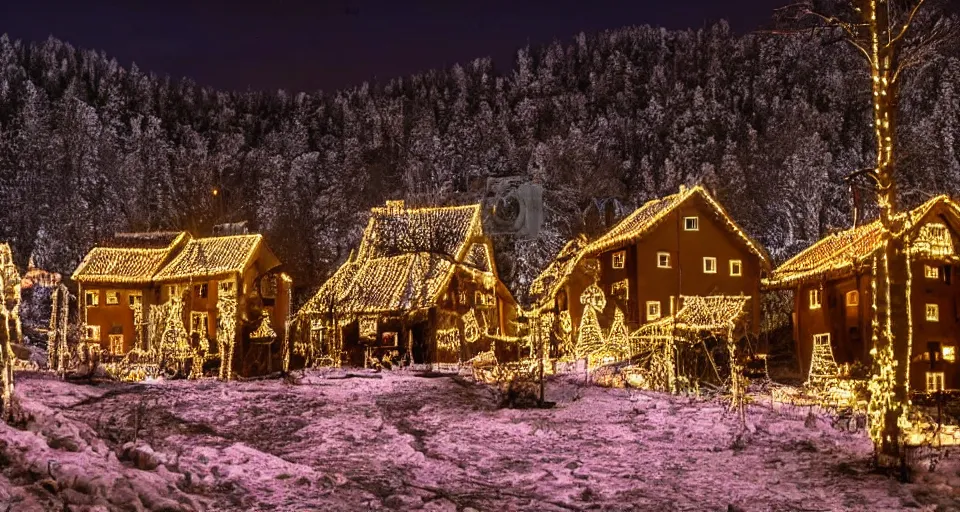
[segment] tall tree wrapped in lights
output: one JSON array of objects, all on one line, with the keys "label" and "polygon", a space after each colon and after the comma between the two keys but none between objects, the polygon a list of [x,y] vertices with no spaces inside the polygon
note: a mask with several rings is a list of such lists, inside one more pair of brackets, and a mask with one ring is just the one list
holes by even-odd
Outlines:
[{"label": "tall tree wrapped in lights", "polygon": [[[878,465],[890,467],[903,464],[902,428],[909,426],[909,368],[911,348],[910,287],[911,282],[909,250],[902,234],[909,220],[898,214],[895,153],[899,93],[905,69],[923,62],[953,32],[948,20],[934,18],[930,12],[923,13],[925,4],[933,4],[936,0],[847,0],[830,4],[832,11],[819,10],[819,2],[807,2],[801,6],[802,14],[815,17],[842,34],[843,38],[865,57],[870,71],[874,126],[877,154],[875,167],[854,173],[869,178],[875,189],[882,229],[883,248],[874,260],[873,307],[874,311],[872,328],[874,365],[870,386],[871,398],[869,403],[870,429]],[[924,15],[923,31],[916,28],[920,15]]]}]

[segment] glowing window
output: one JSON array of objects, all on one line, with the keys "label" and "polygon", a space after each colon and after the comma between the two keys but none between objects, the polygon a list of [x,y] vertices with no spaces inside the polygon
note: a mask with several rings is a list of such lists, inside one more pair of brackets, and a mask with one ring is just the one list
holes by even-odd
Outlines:
[{"label": "glowing window", "polygon": [[193,287],[194,291],[194,297],[199,298],[208,298],[208,285],[205,283],[203,284],[196,285]]},{"label": "glowing window", "polygon": [[142,294],[138,292],[128,294],[128,302],[130,307],[137,305],[142,304]]},{"label": "glowing window", "polygon": [[234,292],[235,282],[232,280],[228,280],[226,281],[220,281],[218,284],[218,292]]},{"label": "glowing window", "polygon": [[859,306],[859,294],[857,290],[853,290],[846,293],[845,297],[847,297],[845,301],[847,306]]},{"label": "glowing window", "polygon": [[809,291],[809,309],[817,309],[821,308],[822,300],[822,291],[819,289],[814,289]]},{"label": "glowing window", "polygon": [[95,290],[90,290],[85,292],[85,302],[87,307],[94,307],[99,305],[99,291]]},{"label": "glowing window", "polygon": [[191,333],[197,333],[205,337],[209,329],[207,329],[208,323],[208,314],[205,312],[200,312],[194,311],[190,313],[191,323]]},{"label": "glowing window", "polygon": [[934,322],[939,322],[939,308],[938,304],[926,304],[925,313],[925,317],[927,321]]},{"label": "glowing window", "polygon": [[814,347],[819,346],[830,346],[830,333],[823,333],[821,334],[817,334],[813,335]]},{"label": "glowing window", "polygon": [[956,358],[956,346],[942,346],[942,356],[944,361],[949,362],[955,362]]},{"label": "glowing window", "polygon": [[924,274],[926,278],[931,279],[938,279],[940,275],[940,271],[939,267],[930,265],[924,265]]},{"label": "glowing window", "polygon": [[657,252],[657,264],[658,268],[671,268],[670,257],[670,253],[666,252]]},{"label": "glowing window", "polygon": [[944,390],[944,372],[926,372],[926,392],[935,392]]},{"label": "glowing window", "polygon": [[109,340],[109,348],[110,354],[115,355],[123,355],[123,334],[111,334],[108,336]]},{"label": "glowing window", "polygon": [[661,314],[660,301],[648,301],[646,304],[646,317],[648,321],[656,320],[660,318]]},{"label": "glowing window", "polygon": [[684,217],[684,231],[699,231],[699,221],[698,217]]},{"label": "glowing window", "polygon": [[614,283],[611,287],[611,295],[619,298],[623,300],[629,300],[629,284],[627,279],[625,279]]},{"label": "glowing window", "polygon": [[729,264],[730,276],[742,276],[742,260],[730,260]]},{"label": "glowing window", "polygon": [[119,291],[106,291],[106,305],[119,305],[119,299],[120,295]]},{"label": "glowing window", "polygon": [[180,296],[180,289],[179,285],[167,285],[166,290],[167,288],[167,292],[168,300]]},{"label": "glowing window", "polygon": [[704,273],[717,273],[717,262],[715,257],[704,257],[703,262],[703,269]]},{"label": "glowing window", "polygon": [[625,268],[625,263],[626,251],[618,251],[612,254],[612,267],[616,269],[620,269]]},{"label": "glowing window", "polygon": [[87,325],[86,328],[86,339],[90,341],[94,341],[99,342],[101,330],[99,325]]}]

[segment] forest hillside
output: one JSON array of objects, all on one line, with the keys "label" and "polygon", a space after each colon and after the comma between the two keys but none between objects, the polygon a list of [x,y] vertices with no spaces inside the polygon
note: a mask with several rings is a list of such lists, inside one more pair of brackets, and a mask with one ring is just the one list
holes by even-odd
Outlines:
[{"label": "forest hillside", "polygon": [[[722,22],[700,30],[673,31],[646,26],[628,27],[518,51],[512,65],[480,59],[441,70],[336,92],[225,92],[124,67],[102,53],[78,49],[53,38],[39,44],[0,40],[0,238],[10,241],[21,266],[32,255],[39,266],[69,274],[92,245],[118,231],[185,228],[204,234],[216,223],[246,220],[266,237],[292,275],[301,297],[317,287],[348,255],[357,242],[369,207],[401,197],[410,202],[461,203],[483,199],[489,177],[518,176],[543,184],[545,221],[534,241],[509,235],[496,236],[497,260],[505,280],[519,297],[557,249],[577,232],[597,233],[611,217],[686,184],[703,183],[713,190],[734,217],[780,261],[831,230],[851,223],[852,195],[843,177],[874,162],[867,69],[854,52],[830,33],[737,35]],[[958,193],[960,178],[960,45],[954,43],[912,70],[903,87],[899,159],[903,200],[909,207],[937,193]]]}]

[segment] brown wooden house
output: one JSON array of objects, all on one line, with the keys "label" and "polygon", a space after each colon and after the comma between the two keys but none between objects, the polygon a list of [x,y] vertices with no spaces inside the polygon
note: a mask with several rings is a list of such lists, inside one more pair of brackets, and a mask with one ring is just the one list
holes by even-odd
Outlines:
[{"label": "brown wooden house", "polygon": [[499,358],[516,358],[518,346],[509,336],[514,330],[511,320],[516,310],[515,300],[497,276],[491,243],[483,231],[480,205],[428,208],[406,208],[403,201],[389,201],[385,207],[373,208],[358,251],[350,257],[304,306],[298,314],[298,335],[293,352],[311,365],[324,358],[328,364],[364,365],[372,358],[388,358],[414,364],[455,364],[492,349]]},{"label": "brown wooden house", "polygon": [[185,233],[120,234],[108,247],[94,247],[72,276],[81,286],[81,303],[88,342],[95,343],[112,356],[124,356],[135,350],[149,358],[160,361],[178,361],[182,366],[189,360],[191,375],[200,375],[200,368],[205,362],[220,361],[220,377],[229,378],[234,374],[249,376],[282,369],[287,351],[286,324],[290,308],[290,279],[279,270],[280,262],[265,244],[261,235],[238,235],[192,239]]},{"label": "brown wooden house", "polygon": [[[872,346],[872,278],[874,261],[881,248],[881,226],[879,220],[862,226],[833,234],[821,240],[778,267],[764,283],[767,289],[794,290],[794,335],[802,372],[812,380],[833,377],[839,372],[837,364],[870,363]],[[912,328],[910,386],[914,390],[957,389],[960,385],[960,375],[957,370],[956,353],[960,328],[960,285],[957,281],[958,259],[955,248],[960,240],[960,207],[946,196],[939,196],[905,214],[906,228],[902,234],[908,244],[911,276],[910,311]]]},{"label": "brown wooden house", "polygon": [[[582,236],[570,241],[531,286],[530,293],[536,315],[551,314],[560,320],[558,330],[567,332],[567,344],[577,339],[586,308],[591,307],[601,329],[608,330],[619,320],[629,332],[677,313],[684,305],[683,297],[704,297],[708,296],[747,297],[740,321],[746,332],[758,334],[760,323],[760,277],[771,268],[764,250],[744,232],[704,188],[698,187],[683,188],[676,194],[648,202],[592,242]],[[553,347],[555,357],[568,356],[572,346],[564,347],[562,341]]]}]

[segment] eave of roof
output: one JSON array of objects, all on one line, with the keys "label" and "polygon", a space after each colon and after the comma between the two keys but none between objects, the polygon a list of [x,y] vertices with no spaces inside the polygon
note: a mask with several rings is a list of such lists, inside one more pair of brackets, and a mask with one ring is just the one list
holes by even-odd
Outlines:
[{"label": "eave of roof", "polygon": [[[870,223],[828,235],[780,265],[767,279],[762,280],[762,284],[765,289],[781,289],[790,288],[812,281],[840,278],[854,274],[872,257],[881,246],[882,227],[878,219]],[[952,212],[960,219],[960,207],[947,196],[941,195],[933,198],[910,211],[902,213],[907,223],[902,233],[896,236],[907,236],[918,226],[918,222],[938,205],[942,205]],[[825,256],[817,257],[817,251],[826,252]]]}]

